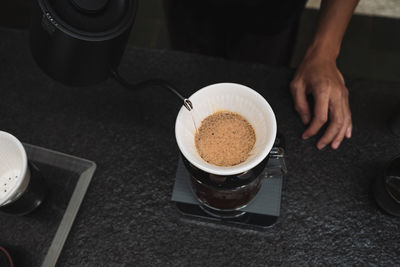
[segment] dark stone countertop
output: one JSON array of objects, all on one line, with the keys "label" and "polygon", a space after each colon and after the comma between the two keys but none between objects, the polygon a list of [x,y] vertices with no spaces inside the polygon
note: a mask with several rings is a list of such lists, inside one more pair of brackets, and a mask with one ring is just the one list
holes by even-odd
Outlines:
[{"label": "dark stone countertop", "polygon": [[26,33],[2,29],[0,35],[0,129],[13,133],[22,141],[93,160],[99,165],[60,257],[58,266],[247,266],[282,265],[286,266],[309,265],[370,265],[389,266],[400,265],[400,219],[383,214],[372,199],[371,184],[375,177],[381,175],[384,165],[400,151],[400,140],[393,137],[384,124],[400,97],[400,84],[352,80],[348,82],[354,119],[354,138],[343,143],[338,151],[326,150],[318,151],[315,147],[316,138],[302,142],[300,136],[304,128],[294,110],[287,87],[293,73],[287,69],[270,67],[254,64],[240,63],[170,51],[140,49],[128,47],[120,68],[122,73],[133,82],[156,77],[166,78],[190,94],[208,84],[226,81],[241,83],[257,90],[268,100],[276,113],[279,131],[286,136],[288,173],[284,180],[281,215],[276,225],[262,233],[229,228],[189,223],[182,218],[170,200],[179,153],[174,136],[174,121],[181,104],[168,92],[154,88],[138,92],[128,92],[111,79],[96,86],[77,88],[63,86],[44,75],[31,59]]}]

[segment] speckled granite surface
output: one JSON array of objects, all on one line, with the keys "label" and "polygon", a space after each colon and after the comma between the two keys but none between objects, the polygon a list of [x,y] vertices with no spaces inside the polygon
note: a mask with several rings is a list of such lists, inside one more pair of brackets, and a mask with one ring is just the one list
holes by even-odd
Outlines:
[{"label": "speckled granite surface", "polygon": [[254,88],[266,97],[276,112],[279,130],[286,136],[288,174],[285,178],[280,219],[276,225],[264,233],[259,233],[198,223],[190,223],[181,217],[170,200],[179,152],[174,139],[174,121],[180,105],[169,93],[156,88],[134,93],[128,92],[112,80],[88,88],[69,88],[52,81],[39,70],[30,56],[26,33],[2,29],[0,35],[0,129],[11,132],[25,142],[72,154],[95,161],[98,167],[59,261],[59,266],[255,266],[276,265],[291,266],[306,265],[367,265],[390,266],[400,265],[400,219],[385,215],[377,207],[371,194],[371,181],[380,174],[385,163],[400,152],[400,140],[391,136],[385,125],[385,121],[400,98],[400,84],[349,80],[355,128],[353,138],[345,142],[338,151],[325,150],[320,152],[314,147],[315,139],[303,142],[300,137],[303,127],[293,109],[287,87],[292,75],[292,71],[242,63],[234,63],[216,59],[173,52],[127,48],[120,70],[133,82],[152,77],[162,77],[174,82],[189,94],[208,84],[225,81],[238,82]]}]

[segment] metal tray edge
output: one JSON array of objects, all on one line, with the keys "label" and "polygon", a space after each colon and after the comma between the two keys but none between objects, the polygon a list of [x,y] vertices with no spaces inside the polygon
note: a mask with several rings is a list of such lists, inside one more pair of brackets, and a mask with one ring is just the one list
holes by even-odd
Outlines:
[{"label": "metal tray edge", "polygon": [[[81,203],[82,203],[97,166],[95,162],[74,156],[55,151],[37,146],[24,143],[25,148],[30,150],[35,149],[43,150],[52,155],[52,157],[60,159],[67,157],[80,163],[85,163],[81,166],[82,170],[65,212],[50,246],[42,264],[41,267],[51,267],[55,266],[63,248],[74,221],[80,208]],[[58,167],[63,168],[60,165]]]}]

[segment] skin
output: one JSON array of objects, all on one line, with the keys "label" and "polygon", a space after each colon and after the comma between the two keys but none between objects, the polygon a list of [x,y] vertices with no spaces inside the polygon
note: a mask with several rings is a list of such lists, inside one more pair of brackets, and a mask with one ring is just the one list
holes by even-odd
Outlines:
[{"label": "skin", "polygon": [[[304,124],[308,126],[302,135],[302,139],[307,139],[317,134],[324,125],[328,124],[327,129],[317,143],[317,148],[321,150],[330,144],[332,149],[337,149],[345,138],[351,138],[353,128],[349,100],[349,93],[342,75],[336,65],[336,60],[339,54],[341,44],[344,34],[354,10],[359,0],[322,0],[317,29],[314,38],[307,51],[290,85],[290,89],[293,97],[295,108]],[[307,99],[307,94],[312,94],[315,103],[312,111]]]}]

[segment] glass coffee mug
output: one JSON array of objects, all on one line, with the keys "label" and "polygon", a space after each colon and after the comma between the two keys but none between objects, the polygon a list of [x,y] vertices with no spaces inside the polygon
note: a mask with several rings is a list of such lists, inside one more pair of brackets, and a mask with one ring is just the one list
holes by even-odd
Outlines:
[{"label": "glass coffee mug", "polygon": [[[247,206],[257,193],[261,186],[262,173],[268,161],[269,153],[273,147],[276,136],[277,128],[274,112],[266,100],[258,93],[250,88],[243,85],[231,83],[220,83],[205,87],[194,93],[189,99],[193,105],[193,110],[189,111],[183,106],[178,114],[175,127],[175,132],[177,143],[181,152],[184,164],[191,177],[191,186],[200,204],[208,209],[220,212],[238,211]],[[222,110],[236,112],[244,117],[253,126],[256,136],[256,142],[247,160],[239,164],[229,167],[217,166],[204,161],[197,152],[195,145],[195,139],[196,127],[200,126],[203,119],[216,112]]]},{"label": "glass coffee mug", "polygon": [[26,152],[21,142],[14,136],[4,131],[0,131],[0,211],[6,213],[18,215],[24,215],[31,212],[41,205],[44,200],[46,193],[45,185],[42,177],[37,167],[30,163],[28,161]]}]

